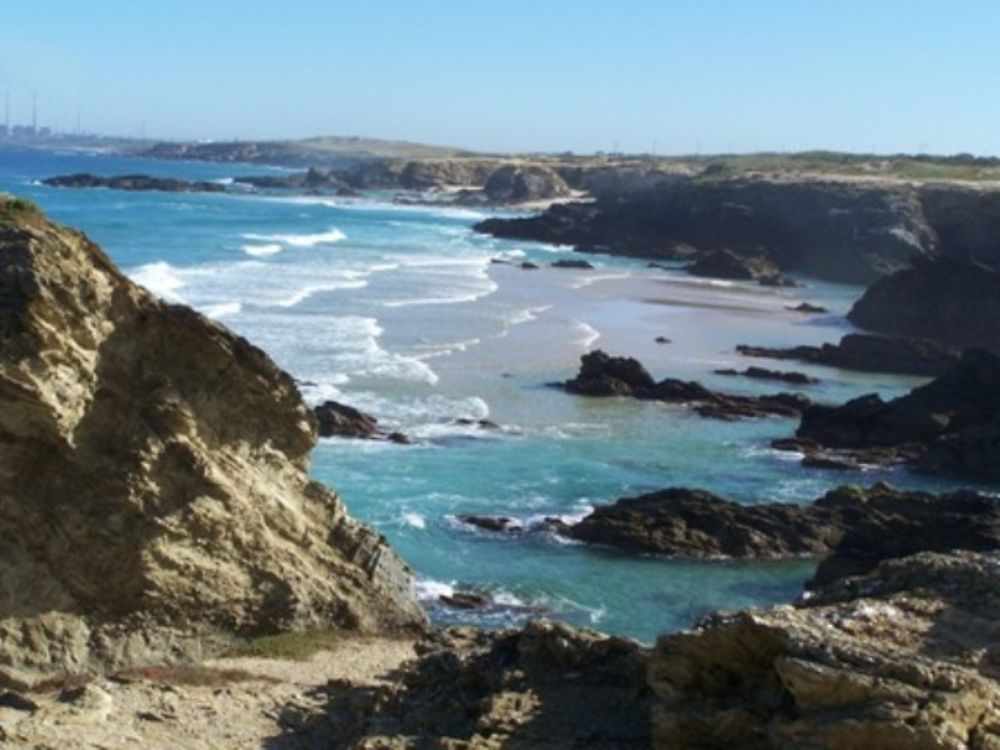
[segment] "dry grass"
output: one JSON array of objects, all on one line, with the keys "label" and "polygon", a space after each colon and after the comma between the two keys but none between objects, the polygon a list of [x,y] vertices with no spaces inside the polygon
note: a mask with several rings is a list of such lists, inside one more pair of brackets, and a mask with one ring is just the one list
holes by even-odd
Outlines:
[{"label": "dry grass", "polygon": [[221,687],[239,682],[258,681],[271,679],[239,669],[214,668],[195,664],[185,664],[127,669],[114,675],[115,680],[127,682],[147,681],[176,686],[211,687]]},{"label": "dry grass", "polygon": [[342,635],[336,631],[312,631],[301,633],[286,633],[261,637],[250,640],[231,649],[225,656],[232,657],[244,657],[301,661],[307,660],[319,651],[335,650],[342,642]]}]

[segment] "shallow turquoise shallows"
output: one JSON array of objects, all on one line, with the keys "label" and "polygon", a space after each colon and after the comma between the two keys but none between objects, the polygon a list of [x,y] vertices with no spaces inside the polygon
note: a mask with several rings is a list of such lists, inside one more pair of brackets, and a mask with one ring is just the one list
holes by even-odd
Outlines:
[{"label": "shallow turquoise shallows", "polygon": [[[552,269],[549,262],[574,255],[567,249],[476,236],[470,226],[485,214],[464,209],[394,205],[387,193],[355,199],[245,195],[138,193],[47,188],[35,180],[69,172],[136,173],[219,180],[266,171],[262,167],[150,161],[98,155],[0,151],[0,189],[33,199],[56,220],[84,229],[136,280],[170,301],[190,304],[260,345],[295,376],[312,404],[329,397],[360,407],[417,441],[412,445],[323,439],[314,451],[313,474],[342,492],[351,513],[382,530],[417,572],[417,589],[438,621],[505,625],[540,613],[649,641],[662,631],[685,627],[710,610],[791,600],[811,573],[813,562],[697,562],[628,556],[563,541],[541,532],[507,536],[476,531],[454,520],[461,513],[505,515],[526,523],[546,516],[579,517],[596,504],[667,486],[700,486],[741,502],[809,501],[839,483],[884,481],[939,490],[950,483],[891,470],[852,474],[802,469],[795,457],[770,450],[769,440],[793,433],[795,422],[775,418],[732,423],[700,419],[681,407],[573,397],[547,386],[574,373],[581,353],[596,347],[641,358],[656,377],[679,376],[738,393],[774,390],[766,385],[713,374],[714,368],[746,366],[732,350],[737,343],[776,345],[833,341],[851,328],[843,316],[860,289],[813,283],[802,289],[780,290],[693,279],[678,271],[648,268],[644,262],[594,256],[595,270]],[[920,380],[795,366],[824,380],[804,390],[817,400],[839,401],[869,391],[896,396]],[[489,592],[496,604],[480,612],[450,611],[438,605],[437,596],[457,589]],[[828,315],[806,316],[786,309],[804,300],[829,307]],[[486,418],[500,424],[499,431],[457,422]],[[517,267],[525,259],[543,266],[531,272]]]}]

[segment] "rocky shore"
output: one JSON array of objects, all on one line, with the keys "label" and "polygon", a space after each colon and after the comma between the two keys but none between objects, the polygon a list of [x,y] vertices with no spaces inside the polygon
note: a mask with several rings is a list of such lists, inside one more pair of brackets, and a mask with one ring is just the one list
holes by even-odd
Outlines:
[{"label": "rocky shore", "polygon": [[764,257],[784,272],[792,271],[818,278],[841,282],[867,284],[910,265],[915,257],[943,256],[976,261],[996,268],[1000,260],[993,232],[1000,221],[1000,191],[960,186],[785,176],[769,178],[709,176],[665,178],[633,192],[594,193],[597,202],[556,205],[534,217],[486,219],[476,230],[498,237],[571,245],[580,250],[661,260],[690,258],[692,247],[697,255],[724,250],[744,258]]},{"label": "rocky shore", "polygon": [[[999,501],[970,491],[931,496],[879,487],[835,490],[809,506],[741,505],[695,490],[667,490],[600,508],[578,523],[547,526],[552,532],[631,553],[745,557],[824,556],[808,595],[794,605],[708,616],[688,631],[663,636],[655,647],[539,619],[517,630],[430,629],[413,595],[410,571],[381,536],[349,517],[337,493],[307,478],[308,458],[318,433],[380,436],[375,418],[333,401],[310,411],[292,379],[255,346],[188,308],[164,303],[128,280],[84,234],[57,226],[27,202],[0,196],[0,513],[0,744],[11,747],[280,748],[659,748],[920,748],[978,750],[1000,746],[1000,689],[995,629],[1000,616]],[[905,397],[866,411],[868,421],[785,394],[755,399],[715,393],[695,383],[653,379],[638,361],[592,352],[566,389],[580,393],[687,402],[711,416],[803,413],[802,424],[830,443],[876,444],[883,435],[927,438],[919,461],[962,456],[961,469],[989,475],[1000,369],[996,354],[971,350],[952,371]],[[514,531],[499,518],[496,531]]]},{"label": "rocky shore", "polygon": [[109,177],[98,176],[88,173],[52,177],[42,180],[43,184],[55,187],[72,188],[102,188],[133,191],[190,192],[209,192],[220,193],[226,190],[224,185],[216,182],[190,181],[174,178],[162,178],[145,175],[128,175]]},{"label": "rocky shore", "polygon": [[886,402],[877,393],[859,397],[839,406],[813,405],[803,411],[795,441],[783,441],[778,446],[804,451],[807,456],[824,455],[835,461],[839,458],[847,465],[905,461],[917,470],[987,480],[1000,479],[1000,356],[985,350],[970,349],[965,352],[957,365],[930,383],[915,389],[906,395]]},{"label": "rocky shore", "polygon": [[955,348],[978,347],[1000,352],[1000,273],[993,267],[965,259],[943,257],[917,262],[910,268],[884,278],[873,284],[854,305],[848,315],[850,321],[863,328],[894,336],[920,337],[934,340]]},{"label": "rocky shore", "polygon": [[0,581],[0,676],[28,684],[54,673],[87,673],[212,655],[245,637],[322,628],[362,632],[421,629],[427,620],[410,592],[410,572],[382,537],[348,517],[338,496],[305,474],[317,429],[292,380],[260,350],[188,308],[166,304],[128,280],[86,236],[51,223],[30,204],[5,197],[0,205],[0,287],[4,290],[0,321],[0,442],[5,446],[0,463]]}]

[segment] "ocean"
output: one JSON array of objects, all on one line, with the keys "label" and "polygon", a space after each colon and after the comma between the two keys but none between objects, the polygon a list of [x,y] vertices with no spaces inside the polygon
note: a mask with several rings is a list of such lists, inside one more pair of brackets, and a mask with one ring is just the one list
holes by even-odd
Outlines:
[{"label": "ocean", "polygon": [[[840,483],[889,481],[900,486],[938,490],[952,485],[895,468],[852,473],[801,468],[795,456],[770,450],[768,441],[793,434],[795,422],[776,418],[735,422],[705,420],[676,405],[579,398],[549,387],[575,373],[580,355],[593,348],[641,358],[655,377],[686,377],[732,393],[780,391],[775,385],[715,375],[713,369],[751,364],[734,353],[735,344],[788,345],[833,341],[852,329],[843,315],[863,289],[810,281],[804,288],[778,289],[700,279],[635,260],[589,255],[595,270],[551,269],[552,260],[583,257],[565,248],[479,236],[470,228],[488,212],[451,207],[398,205],[390,193],[370,193],[361,198],[284,197],[255,194],[185,194],[48,188],[36,182],[44,177],[84,171],[107,175],[134,173],[225,181],[235,176],[273,171],[259,166],[163,161],[70,152],[0,151],[0,189],[31,199],[56,220],[86,231],[135,280],[170,302],[188,304],[252,340],[299,380],[304,397],[313,405],[329,397],[360,408],[415,439],[414,445],[322,438],[313,452],[312,475],[341,492],[350,513],[382,531],[415,570],[417,590],[437,622],[505,626],[539,614],[649,642],[660,633],[689,626],[708,611],[791,601],[814,570],[814,562],[689,561],[625,555],[537,533],[502,535],[478,531],[455,520],[461,514],[503,515],[527,523],[550,515],[573,519],[620,497],[672,486],[702,487],[742,503],[807,502]],[[815,399],[837,402],[869,391],[895,397],[922,380],[792,365],[823,380],[804,390]],[[495,603],[483,610],[449,610],[437,598],[455,590],[488,593]],[[829,315],[807,316],[786,309],[804,300],[830,308]],[[460,423],[489,418],[500,430]],[[522,260],[541,265],[537,271],[518,268]]]}]

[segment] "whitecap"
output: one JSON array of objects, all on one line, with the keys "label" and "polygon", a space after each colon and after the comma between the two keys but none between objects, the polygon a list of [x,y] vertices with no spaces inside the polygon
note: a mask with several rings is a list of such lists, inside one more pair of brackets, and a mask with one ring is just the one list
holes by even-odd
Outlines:
[{"label": "whitecap", "polygon": [[185,282],[178,276],[178,270],[164,260],[144,265],[132,270],[129,274],[133,281],[141,285],[151,292],[170,302],[183,303],[183,299],[177,292],[185,286]]},{"label": "whitecap", "polygon": [[455,582],[448,583],[431,579],[415,579],[412,585],[413,592],[418,600],[425,601],[436,601],[442,596],[454,596],[455,590]]},{"label": "whitecap", "polygon": [[256,245],[245,244],[240,247],[246,254],[257,257],[269,256],[278,253],[282,250],[282,245],[277,243],[270,243],[272,244]]},{"label": "whitecap", "polygon": [[245,239],[259,242],[272,243],[277,242],[296,247],[311,247],[322,244],[332,244],[347,239],[347,235],[342,231],[336,228],[332,228],[325,232],[306,234],[264,234],[246,233],[241,236]]},{"label": "whitecap", "polygon": [[240,313],[242,309],[242,305],[238,302],[228,302],[204,306],[198,309],[201,313],[208,317],[216,319],[226,316],[234,315]]},{"label": "whitecap", "polygon": [[401,519],[405,525],[422,530],[426,528],[426,520],[421,514],[414,512],[404,512],[401,517]]},{"label": "whitecap", "polygon": [[576,345],[586,349],[593,345],[601,336],[600,332],[585,322],[579,321],[575,321],[573,325],[574,329],[578,336]]}]

